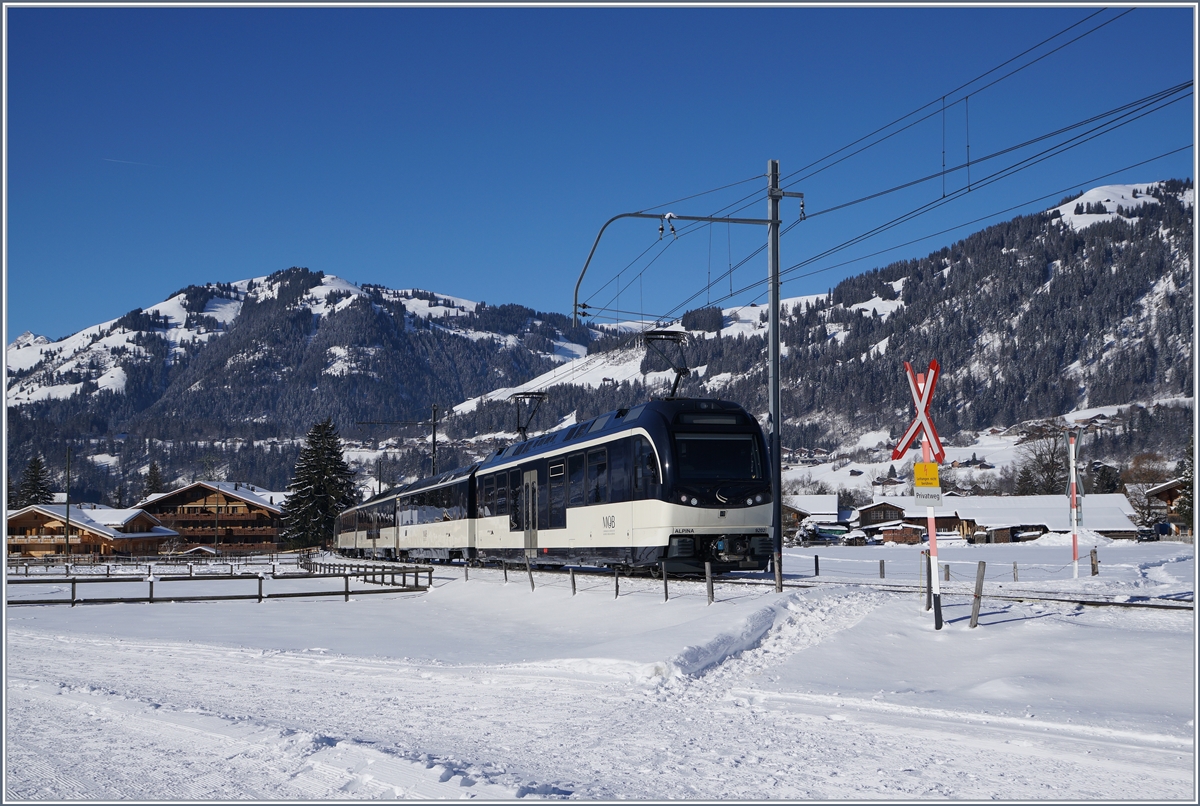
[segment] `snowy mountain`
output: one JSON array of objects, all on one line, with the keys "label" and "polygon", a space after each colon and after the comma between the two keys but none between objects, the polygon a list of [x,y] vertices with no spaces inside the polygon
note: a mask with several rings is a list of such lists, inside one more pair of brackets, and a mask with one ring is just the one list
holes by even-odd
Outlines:
[{"label": "snowy mountain", "polygon": [[[393,464],[384,477],[409,477],[427,468],[425,428],[359,426],[362,421],[397,423],[428,420],[433,404],[450,415],[439,427],[439,465],[466,460],[515,432],[514,391],[549,391],[532,428],[546,430],[668,390],[676,374],[627,327],[602,330],[571,327],[567,316],[418,290],[358,284],[297,267],[251,280],[184,288],[168,299],[53,342],[25,333],[6,348],[10,467],[20,468],[36,450],[53,466],[68,433],[77,451],[96,458],[87,468],[96,489],[109,491],[156,460],[179,478],[217,468],[282,490],[298,440],[312,423],[332,415],[366,467],[383,454]],[[787,299],[782,306],[784,444],[790,448],[850,452],[890,439],[908,423],[910,404],[901,364],[938,358],[944,369],[933,407],[942,438],[968,445],[985,431],[1082,409],[1192,396],[1193,191],[1190,183],[1172,182],[1094,188],[1047,211],[996,225],[919,260],[901,261],[846,280],[824,294]],[[766,421],[766,309],[747,306],[691,311],[672,327],[690,334],[682,352],[690,370],[679,393],[736,400]]]}]

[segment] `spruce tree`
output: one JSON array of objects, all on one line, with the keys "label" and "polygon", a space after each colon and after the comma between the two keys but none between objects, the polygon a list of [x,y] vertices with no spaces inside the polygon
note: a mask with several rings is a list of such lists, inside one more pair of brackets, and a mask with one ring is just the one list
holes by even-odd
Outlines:
[{"label": "spruce tree", "polygon": [[344,461],[340,439],[331,417],[311,427],[296,463],[293,479],[289,487],[289,495],[283,505],[283,541],[293,548],[316,546],[332,536],[337,517],[346,508],[356,503],[353,481],[354,473]]},{"label": "spruce tree", "polygon": [[50,474],[40,456],[34,456],[27,465],[18,491],[17,502],[20,507],[29,506],[35,504],[52,504],[54,496],[51,487]]},{"label": "spruce tree", "polygon": [[1190,442],[1187,449],[1186,458],[1181,462],[1178,471],[1182,484],[1179,497],[1175,504],[1176,514],[1183,521],[1183,525],[1189,529],[1194,530],[1194,453],[1193,446]]},{"label": "spruce tree", "polygon": [[163,492],[165,487],[160,470],[156,462],[152,461],[146,475],[144,486],[144,497],[154,494]]}]

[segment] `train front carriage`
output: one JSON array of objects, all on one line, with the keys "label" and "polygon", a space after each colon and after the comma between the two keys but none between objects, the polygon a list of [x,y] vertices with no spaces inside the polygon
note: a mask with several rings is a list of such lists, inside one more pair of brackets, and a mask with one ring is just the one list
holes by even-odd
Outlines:
[{"label": "train front carriage", "polygon": [[771,513],[765,444],[759,424],[736,404],[713,400],[666,400],[615,411],[563,430],[513,445],[479,467],[476,473],[476,550],[481,560],[530,560],[538,564],[574,564],[645,567],[665,562],[668,571],[702,573],[707,561],[715,572],[764,569],[772,552],[769,532]]}]

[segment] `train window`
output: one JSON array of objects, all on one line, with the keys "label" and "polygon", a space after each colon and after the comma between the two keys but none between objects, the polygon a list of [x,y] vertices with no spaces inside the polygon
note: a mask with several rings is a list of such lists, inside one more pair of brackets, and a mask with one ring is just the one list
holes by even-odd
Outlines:
[{"label": "train window", "polygon": [[609,422],[611,418],[611,415],[605,415],[597,419],[588,430],[588,433],[594,433],[604,428]]},{"label": "train window", "polygon": [[680,480],[758,480],[764,478],[763,465],[759,450],[758,441],[752,434],[700,434],[678,433],[674,435],[676,466]]},{"label": "train window", "polygon": [[549,491],[547,481],[547,466],[544,460],[538,464],[537,471],[537,503],[538,513],[536,523],[536,528],[549,528],[549,518],[548,514],[549,504]]},{"label": "train window", "polygon": [[630,500],[630,478],[629,465],[630,439],[622,439],[609,445],[609,466],[610,502],[622,502]]},{"label": "train window", "polygon": [[522,531],[524,527],[522,496],[522,475],[520,470],[514,469],[509,472],[509,515],[510,531]]},{"label": "train window", "polygon": [[495,479],[495,508],[492,514],[498,516],[507,515],[507,490],[506,477],[504,473],[490,477]]},{"label": "train window", "polygon": [[495,480],[493,476],[486,476],[481,479],[482,492],[480,510],[480,517],[487,517],[495,514]]},{"label": "train window", "polygon": [[565,462],[560,461],[549,466],[549,474],[551,479],[565,475]]},{"label": "train window", "polygon": [[659,476],[657,459],[650,442],[643,436],[634,437],[633,455],[633,498],[638,499],[656,498],[658,493]]},{"label": "train window", "polygon": [[636,420],[645,408],[646,404],[644,403],[629,410],[624,419],[624,423],[628,424]]},{"label": "train window", "polygon": [[607,450],[602,448],[595,450],[589,451],[587,457],[587,489],[586,504],[607,503],[608,495]]},{"label": "train window", "polygon": [[569,506],[580,506],[584,504],[584,458],[582,452],[568,457],[569,490]]},{"label": "train window", "polygon": [[564,463],[557,464],[559,474],[555,474],[555,465],[550,465],[549,492],[549,507],[547,528],[565,528],[566,524],[565,512],[566,504],[566,480]]}]

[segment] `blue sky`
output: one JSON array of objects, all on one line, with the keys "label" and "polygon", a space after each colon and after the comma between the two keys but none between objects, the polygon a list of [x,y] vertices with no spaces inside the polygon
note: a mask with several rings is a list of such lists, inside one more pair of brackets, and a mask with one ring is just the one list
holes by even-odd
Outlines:
[{"label": "blue sky", "polygon": [[[297,265],[363,283],[423,288],[495,304],[509,301],[569,314],[576,280],[601,225],[609,218],[738,182],[736,186],[656,209],[683,215],[708,215],[750,204],[737,215],[763,218],[766,161],[777,158],[792,190],[804,192],[809,219],[786,232],[781,249],[787,296],[824,292],[845,276],[928,253],[995,221],[1054,206],[1065,193],[1095,185],[1194,177],[1194,97],[1183,92],[1175,103],[1000,181],[973,187],[990,174],[1080,132],[1081,128],[971,166],[971,193],[964,170],[831,213],[828,209],[942,171],[987,156],[1193,79],[1195,23],[1191,7],[1098,10],[1094,8],[627,8],[623,9],[211,8],[8,8],[6,342],[28,329],[54,339],[158,301],[188,284],[245,279]],[[721,277],[765,242],[763,227],[700,226],[658,243],[656,222],[632,220],[615,223],[602,239],[580,295],[595,305],[662,316],[717,301],[727,305],[765,299],[764,285],[724,298],[766,277],[765,252]],[[933,117],[818,173],[793,173],[932,101]],[[917,219],[825,258],[812,258],[946,194],[952,199]],[[1078,22],[1078,26],[959,92],[951,92]],[[983,85],[1046,53],[1044,58],[988,88]],[[796,201],[783,204],[784,226],[796,220]]]}]

